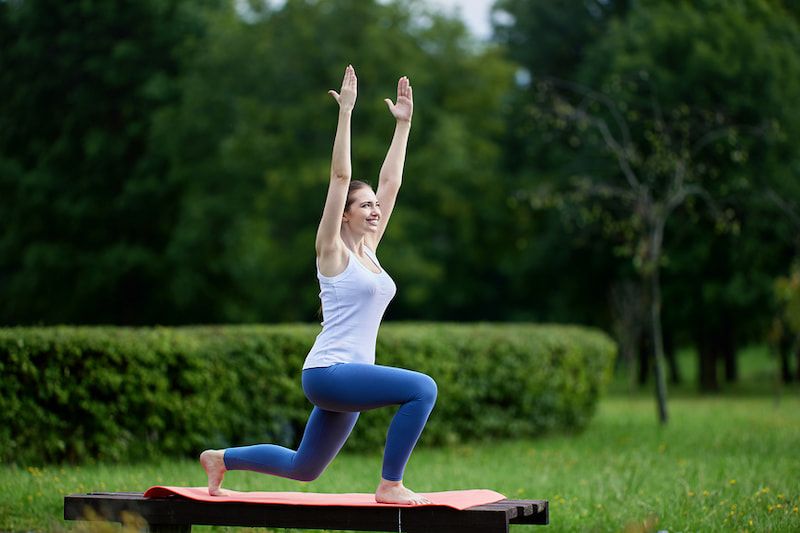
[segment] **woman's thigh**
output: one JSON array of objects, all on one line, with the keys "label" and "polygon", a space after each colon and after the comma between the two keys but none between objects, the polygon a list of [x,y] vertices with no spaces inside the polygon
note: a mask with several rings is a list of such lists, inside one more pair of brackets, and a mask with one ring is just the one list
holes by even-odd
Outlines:
[{"label": "woman's thigh", "polygon": [[310,401],[322,409],[340,412],[349,412],[362,411],[390,405],[397,405],[416,400],[436,400],[436,384],[430,377],[419,372],[393,367],[355,363],[344,363],[321,369],[310,369],[303,372],[303,388]]}]

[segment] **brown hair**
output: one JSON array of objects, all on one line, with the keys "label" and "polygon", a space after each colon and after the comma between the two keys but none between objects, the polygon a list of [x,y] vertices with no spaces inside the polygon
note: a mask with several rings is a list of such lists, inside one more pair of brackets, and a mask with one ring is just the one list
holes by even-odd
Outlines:
[{"label": "brown hair", "polygon": [[344,212],[347,212],[350,207],[355,200],[353,197],[353,193],[358,190],[366,187],[372,189],[371,185],[365,181],[359,180],[351,180],[349,185],[347,199],[345,207]]}]

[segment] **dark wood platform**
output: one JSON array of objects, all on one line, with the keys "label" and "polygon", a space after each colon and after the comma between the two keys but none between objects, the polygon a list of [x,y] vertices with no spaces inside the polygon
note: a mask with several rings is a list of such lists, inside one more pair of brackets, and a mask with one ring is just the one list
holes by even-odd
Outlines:
[{"label": "dark wood platform", "polygon": [[142,493],[99,493],[65,495],[64,502],[64,519],[69,520],[102,520],[122,523],[136,517],[148,524],[150,531],[165,533],[189,533],[192,525],[206,525],[374,531],[399,531],[411,533],[500,533],[509,531],[509,524],[547,525],[549,521],[549,509],[547,500],[504,500],[492,504],[477,506],[461,511],[446,507],[366,507],[279,505],[230,502],[208,503],[175,496],[164,498],[144,498]]}]

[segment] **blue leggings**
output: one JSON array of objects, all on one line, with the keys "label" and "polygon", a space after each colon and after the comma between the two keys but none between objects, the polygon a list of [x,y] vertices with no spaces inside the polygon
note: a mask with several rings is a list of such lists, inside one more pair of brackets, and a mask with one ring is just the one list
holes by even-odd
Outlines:
[{"label": "blue leggings", "polygon": [[305,369],[302,374],[302,385],[306,396],[315,406],[310,414],[305,431],[297,451],[275,445],[265,444],[225,449],[224,462],[227,470],[250,470],[303,481],[315,480],[339,452],[352,430],[361,411],[392,405],[401,405],[389,426],[383,460],[382,477],[393,482],[402,480],[405,467],[434,405],[437,394],[436,382],[426,374],[398,368],[356,363],[342,363],[328,367]]}]

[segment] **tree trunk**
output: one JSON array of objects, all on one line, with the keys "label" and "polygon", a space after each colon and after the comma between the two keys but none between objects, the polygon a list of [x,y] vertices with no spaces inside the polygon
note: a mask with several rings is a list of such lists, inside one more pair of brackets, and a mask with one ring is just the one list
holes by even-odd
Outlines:
[{"label": "tree trunk", "polygon": [[610,306],[612,313],[613,331],[619,345],[621,357],[619,359],[619,363],[624,366],[627,372],[629,391],[634,392],[638,387],[640,378],[638,371],[643,335],[648,335],[643,326],[647,321],[642,288],[640,282],[622,281],[613,285],[609,294]]},{"label": "tree trunk", "polygon": [[647,327],[643,330],[640,338],[638,356],[638,384],[643,387],[647,384],[650,374],[650,369],[651,355],[654,351],[651,347],[652,343],[651,328],[648,321]]},{"label": "tree trunk", "polygon": [[701,392],[714,392],[719,390],[719,384],[717,374],[717,352],[713,340],[707,331],[701,331],[698,336],[697,343],[699,370],[698,374],[699,378],[699,388]]},{"label": "tree trunk", "polygon": [[[790,359],[790,355],[787,351],[780,350],[779,355],[781,363],[781,379],[784,384],[788,384],[792,382],[793,378],[791,370]],[[800,362],[800,357],[797,361]]]},{"label": "tree trunk", "polygon": [[[781,378],[783,383],[790,384],[793,378],[791,370],[791,362],[790,362],[792,347],[792,339],[788,329],[784,328],[777,345],[778,355],[780,359],[781,369]],[[798,378],[800,378],[800,351],[798,351]]]},{"label": "tree trunk", "polygon": [[738,381],[738,363],[736,355],[736,345],[732,329],[724,328],[719,334],[719,348],[724,362],[725,380],[726,383],[734,383]]},{"label": "tree trunk", "polygon": [[664,219],[656,221],[650,237],[650,265],[645,265],[650,267],[649,275],[646,275],[650,287],[651,301],[651,322],[653,337],[654,358],[653,362],[655,371],[656,385],[655,389],[660,423],[664,425],[668,422],[667,395],[665,373],[664,353],[661,317],[660,266],[660,253],[663,236]]},{"label": "tree trunk", "polygon": [[793,347],[797,361],[796,376],[796,380],[800,383],[800,334],[795,336],[794,345]]}]

